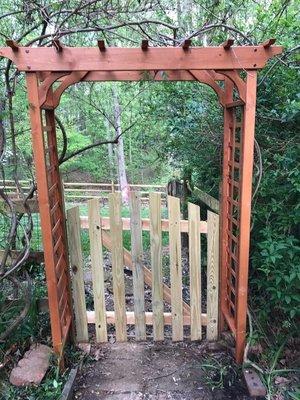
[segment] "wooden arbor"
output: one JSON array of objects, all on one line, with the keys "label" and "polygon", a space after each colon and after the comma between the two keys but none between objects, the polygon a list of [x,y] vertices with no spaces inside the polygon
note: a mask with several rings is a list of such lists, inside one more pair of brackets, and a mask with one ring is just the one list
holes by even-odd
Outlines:
[{"label": "wooden arbor", "polygon": [[7,41],[8,47],[0,48],[0,56],[10,59],[19,70],[26,73],[33,148],[44,249],[53,345],[56,352],[61,354],[72,323],[72,310],[69,285],[69,266],[65,226],[65,219],[59,171],[55,123],[55,108],[59,105],[60,97],[69,86],[80,81],[136,81],[144,79],[179,81],[194,81],[204,83],[212,87],[224,109],[224,145],[222,189],[220,291],[221,330],[227,325],[236,339],[236,361],[242,362],[245,344],[247,301],[252,177],[255,119],[257,70],[263,68],[268,59],[282,52],[281,46],[272,46],[275,40],[271,39],[258,46],[233,46],[233,41],[229,40],[219,47],[190,47],[190,41],[185,41],[181,48],[150,48],[147,41],[143,41],[141,48],[106,48],[104,41],[98,41],[98,47],[75,48],[65,47],[56,39],[53,47],[38,48],[20,47],[14,41]]}]

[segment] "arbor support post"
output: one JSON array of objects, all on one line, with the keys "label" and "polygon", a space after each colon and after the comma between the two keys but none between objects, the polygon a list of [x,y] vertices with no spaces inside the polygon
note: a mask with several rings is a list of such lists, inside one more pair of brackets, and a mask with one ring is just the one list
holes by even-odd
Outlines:
[{"label": "arbor support post", "polygon": [[62,359],[63,348],[72,324],[72,309],[70,297],[69,281],[68,258],[66,243],[65,221],[58,162],[54,110],[43,111],[40,107],[39,88],[39,81],[36,73],[31,72],[26,74],[28,97],[33,149],[33,154],[35,165],[35,171],[37,186],[44,253],[45,267],[47,281],[49,308],[51,325],[51,329],[54,352]]},{"label": "arbor support post", "polygon": [[240,201],[241,205],[240,210],[240,236],[238,252],[239,266],[237,273],[236,314],[236,361],[242,364],[246,338],[247,303],[248,289],[249,250],[250,244],[251,203],[252,197],[252,181],[253,171],[254,149],[255,118],[256,100],[257,72],[253,70],[247,71],[246,84],[246,97],[245,101],[242,134],[242,139],[240,175]]}]

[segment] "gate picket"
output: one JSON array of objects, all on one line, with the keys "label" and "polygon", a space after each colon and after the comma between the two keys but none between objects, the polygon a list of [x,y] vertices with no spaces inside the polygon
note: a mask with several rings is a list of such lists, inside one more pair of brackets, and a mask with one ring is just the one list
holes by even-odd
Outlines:
[{"label": "gate picket", "polygon": [[170,270],[171,292],[172,329],[172,341],[179,341],[183,340],[183,321],[182,298],[182,276],[181,253],[181,244],[180,221],[180,199],[172,196],[168,196],[169,227],[169,238],[170,260]]},{"label": "gate picket", "polygon": [[121,195],[118,191],[114,193],[109,194],[109,212],[111,224],[112,256],[112,265],[113,287],[113,293],[116,321],[115,325],[116,335],[116,341],[127,341],[126,313],[125,304],[125,286],[123,264],[123,245],[122,230],[121,207]]},{"label": "gate picket", "polygon": [[137,340],[145,340],[146,338],[145,311],[144,290],[144,271],[142,261],[143,254],[142,237],[142,227],[140,211],[141,207],[141,200],[140,193],[132,191],[130,194],[131,229],[131,249],[133,268],[133,280],[134,302],[135,330],[135,336]]},{"label": "gate picket", "polygon": [[[168,195],[168,220],[162,220],[161,193],[149,193],[150,217],[144,225],[141,216],[141,193],[137,192],[130,192],[130,218],[121,220],[121,194],[117,192],[109,194],[109,218],[100,218],[100,199],[93,199],[88,202],[88,220],[81,221],[84,229],[89,229],[92,276],[94,296],[94,311],[86,311],[83,272],[83,262],[81,249],[79,208],[75,207],[67,211],[68,235],[70,250],[70,260],[72,268],[72,279],[77,341],[88,341],[87,323],[95,325],[97,342],[107,342],[107,323],[115,326],[116,341],[127,341],[127,325],[135,325],[135,340],[146,340],[146,326],[153,326],[153,341],[164,341],[164,326],[172,326],[172,341],[180,341],[184,339],[184,326],[190,326],[190,339],[193,341],[202,339],[202,326],[206,326],[207,340],[216,340],[218,336],[218,290],[219,268],[219,216],[208,211],[207,221],[200,221],[200,207],[188,202],[188,220],[181,220],[179,199]],[[106,312],[102,245],[112,253],[112,274],[114,310]],[[183,301],[181,232],[188,232],[189,238],[190,305]],[[207,314],[201,314],[202,295],[201,290],[201,234],[207,234]],[[169,231],[170,278],[170,287],[163,283],[162,249],[162,230]],[[132,270],[133,284],[134,311],[126,311],[124,265],[128,266]],[[143,265],[142,230],[150,230],[151,270]],[[145,309],[145,284],[152,286],[152,312]],[[131,235],[131,252],[123,247],[123,230],[128,230],[130,225]],[[171,305],[171,312],[164,312],[164,300]]]},{"label": "gate picket", "polygon": [[163,302],[163,287],[162,264],[162,239],[161,216],[161,194],[152,192],[149,197],[150,213],[150,232],[151,254],[152,287],[152,297],[153,319],[153,335],[154,341],[159,341],[164,340],[164,320],[163,311],[164,307]]},{"label": "gate picket", "polygon": [[207,339],[212,341],[218,339],[218,298],[219,276],[219,216],[212,212],[208,211],[208,222],[207,245]]},{"label": "gate picket", "polygon": [[77,206],[67,210],[68,243],[69,247],[70,261],[72,273],[72,286],[74,310],[75,315],[76,337],[78,342],[88,342],[87,315],[84,286],[83,267],[83,261],[80,234],[80,224],[79,207]]},{"label": "gate picket", "polygon": [[200,340],[202,337],[201,304],[201,255],[200,232],[198,227],[200,219],[200,207],[189,202],[188,204],[189,235],[189,255],[190,277],[190,296],[191,318],[191,340]]},{"label": "gate picket", "polygon": [[95,324],[96,338],[97,342],[107,342],[107,334],[106,313],[105,300],[104,277],[103,262],[102,245],[101,224],[101,220],[99,211],[100,205],[99,199],[92,199],[88,201],[89,236],[90,240],[91,265],[92,273],[92,277],[94,301],[95,317]]}]

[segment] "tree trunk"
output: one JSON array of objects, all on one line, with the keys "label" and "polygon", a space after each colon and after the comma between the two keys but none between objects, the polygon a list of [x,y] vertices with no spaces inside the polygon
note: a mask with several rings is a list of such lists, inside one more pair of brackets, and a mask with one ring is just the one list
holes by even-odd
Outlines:
[{"label": "tree trunk", "polygon": [[118,136],[118,142],[116,146],[117,150],[117,156],[118,170],[119,182],[122,198],[123,203],[128,204],[129,200],[129,192],[130,190],[127,179],[126,170],[123,138],[122,134],[121,121],[121,109],[118,95],[117,91],[114,86],[112,90],[113,91],[114,107],[114,121],[116,136]]},{"label": "tree trunk", "polygon": [[[109,177],[110,181],[114,181],[115,175],[114,160],[114,156],[113,145],[114,144],[110,143],[106,146],[108,146],[107,150],[108,150],[109,171]],[[108,120],[105,121],[106,127],[107,135],[107,141],[112,140],[112,136],[110,132],[110,126]]]}]

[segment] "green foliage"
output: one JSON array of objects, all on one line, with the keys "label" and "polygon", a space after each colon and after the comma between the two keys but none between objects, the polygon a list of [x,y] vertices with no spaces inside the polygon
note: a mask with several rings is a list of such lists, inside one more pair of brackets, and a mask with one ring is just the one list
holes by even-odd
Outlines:
[{"label": "green foliage", "polygon": [[238,371],[235,367],[231,365],[233,363],[228,362],[224,362],[224,360],[220,361],[214,357],[209,357],[201,364],[201,368],[205,373],[205,383],[210,387],[212,391],[219,389],[229,388],[234,385],[238,378]]},{"label": "green foliage", "polygon": [[58,370],[55,359],[53,359],[49,370],[46,377],[39,386],[30,386],[22,388],[18,388],[11,385],[3,381],[0,384],[0,400],[16,400],[14,399],[23,400],[59,400],[67,377],[67,373],[59,375]]},{"label": "green foliage", "polygon": [[260,293],[264,293],[261,299],[265,298],[264,307],[261,312],[265,313],[268,315],[275,312],[280,312],[277,316],[282,315],[286,318],[294,319],[296,325],[296,319],[300,314],[299,304],[300,300],[299,288],[300,278],[300,272],[299,268],[300,262],[300,248],[297,240],[293,236],[278,235],[272,236],[272,232],[264,232],[261,234],[267,238],[258,244],[258,250],[253,257],[253,263],[258,266],[258,274],[254,277],[252,281]]},{"label": "green foliage", "polygon": [[[299,314],[299,301],[300,173],[299,129],[300,121],[299,70],[299,52],[294,51],[299,41],[299,6],[297,1],[268,0],[256,1],[177,1],[175,6],[171,1],[149,2],[132,1],[129,8],[127,2],[81,2],[84,8],[77,13],[78,2],[71,0],[64,1],[50,0],[41,8],[37,3],[17,0],[13,3],[3,0],[0,7],[0,30],[3,38],[19,38],[22,45],[39,36],[45,27],[50,36],[33,45],[49,46],[53,33],[71,30],[63,39],[65,44],[71,46],[85,46],[95,44],[101,30],[110,46],[139,46],[142,35],[149,35],[153,46],[178,44],[172,39],[188,37],[202,27],[211,24],[224,24],[193,37],[193,45],[218,45],[230,36],[234,36],[238,44],[260,43],[268,37],[274,37],[286,48],[285,59],[275,58],[258,74],[258,88],[256,136],[262,155],[262,176],[258,190],[253,202],[250,269],[250,302],[265,325],[272,324],[270,331],[285,333],[291,328],[295,332],[295,321]],[[142,74],[143,81],[135,83],[82,83],[70,87],[62,97],[57,113],[66,130],[68,142],[67,155],[97,141],[111,140],[116,135],[111,123],[113,116],[112,86],[117,86],[122,113],[121,117],[128,179],[130,183],[166,183],[170,178],[189,179],[197,186],[218,198],[222,167],[222,110],[213,91],[206,86],[189,82],[167,82],[167,71],[160,71],[164,82],[154,82],[148,73]],[[19,178],[31,179],[34,174],[24,76],[11,69],[10,79],[15,83],[12,105],[17,151],[17,161],[13,156],[12,134],[8,109],[8,94],[3,73],[0,79],[0,119],[6,134],[6,151],[1,172],[7,179],[11,178],[17,162]],[[118,181],[114,143],[111,148],[106,145],[95,147],[61,165],[64,180]],[[123,21],[141,21],[146,19],[160,21],[178,26],[176,32],[164,25],[147,23],[137,26],[127,26]],[[59,393],[60,387],[54,388],[52,374],[45,384],[44,393],[35,397],[28,391],[28,398],[47,398],[48,392]],[[16,332],[18,339],[37,334],[29,317],[24,323],[28,328]],[[88,232],[82,232],[83,253],[86,258],[89,253]],[[216,375],[215,385],[221,385],[226,371],[221,369]],[[37,297],[41,280],[36,270],[34,291]],[[34,233],[31,245],[34,249],[40,242],[39,233]],[[149,250],[149,233],[143,233],[144,248]],[[130,235],[128,231],[124,235],[125,247],[130,248]],[[60,152],[63,144],[61,132],[58,128],[58,141]],[[258,154],[255,161],[255,186],[257,182]],[[5,60],[0,60],[1,71],[5,71],[7,65]],[[8,223],[6,218],[2,231],[7,235]],[[218,365],[213,364],[210,371],[218,371]],[[113,25],[122,25],[115,31]],[[1,314],[0,329],[4,318]],[[236,30],[227,30],[230,25]],[[167,245],[167,234],[163,239]]]}]

